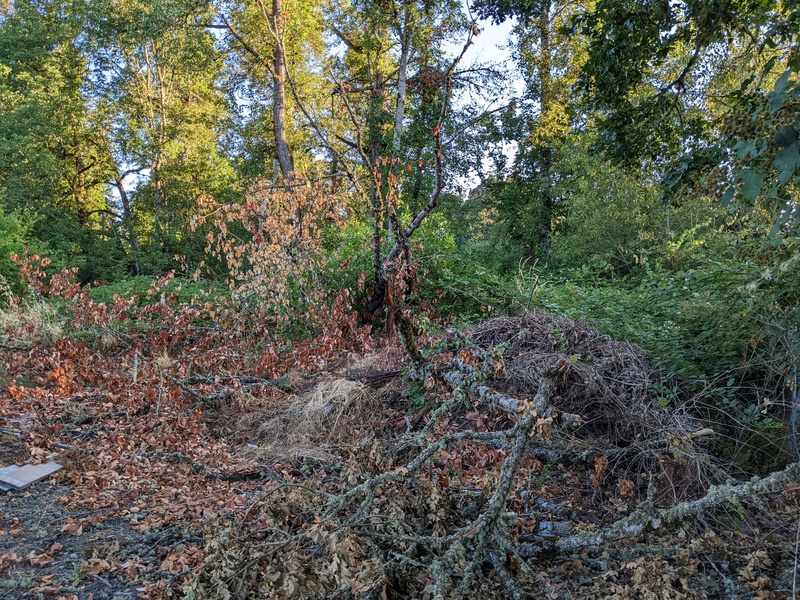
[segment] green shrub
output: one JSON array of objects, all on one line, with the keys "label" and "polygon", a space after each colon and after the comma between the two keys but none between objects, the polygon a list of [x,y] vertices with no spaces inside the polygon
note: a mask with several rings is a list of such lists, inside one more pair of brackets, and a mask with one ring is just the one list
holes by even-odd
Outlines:
[{"label": "green shrub", "polygon": [[[157,281],[154,277],[137,276],[96,287],[92,287],[90,291],[91,298],[96,301],[108,304],[113,303],[115,294],[125,299],[139,295],[139,305],[144,305],[153,300],[149,295],[150,287]],[[178,293],[178,303],[190,304],[194,298],[205,297],[211,299],[218,295],[227,296],[227,290],[222,287],[208,280],[195,281],[187,278],[174,278],[163,288],[159,288],[156,299],[160,298],[161,293],[169,294]]]}]

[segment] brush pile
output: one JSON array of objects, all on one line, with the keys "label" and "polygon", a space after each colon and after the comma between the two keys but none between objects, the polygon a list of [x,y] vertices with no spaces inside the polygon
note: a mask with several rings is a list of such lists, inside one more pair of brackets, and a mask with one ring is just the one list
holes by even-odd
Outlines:
[{"label": "brush pile", "polygon": [[701,442],[714,434],[679,406],[668,408],[655,402],[656,392],[678,383],[661,381],[640,347],[627,342],[613,341],[586,323],[555,315],[530,313],[519,317],[504,317],[482,323],[470,332],[471,339],[485,351],[499,350],[505,365],[500,377],[491,376],[487,382],[497,390],[523,399],[537,395],[546,368],[559,364],[559,375],[554,381],[552,403],[560,412],[579,417],[580,426],[569,428],[569,435],[562,435],[561,442],[572,449],[588,450],[610,457],[613,471],[628,476],[630,472],[658,474],[660,499],[672,502],[701,493],[715,469]]},{"label": "brush pile", "polygon": [[[346,379],[362,378],[352,369],[287,402],[277,415],[264,416],[262,443],[274,453],[283,444],[285,458],[302,458],[315,474],[270,488],[254,506],[236,534],[221,540],[216,534],[204,568],[184,590],[197,598],[290,598],[488,598],[637,596],[703,598],[692,586],[721,590],[722,583],[705,576],[691,553],[671,553],[659,563],[660,577],[650,577],[652,558],[637,551],[641,538],[660,539],[688,520],[716,512],[730,501],[742,503],[776,491],[798,476],[796,468],[757,483],[711,488],[713,462],[701,442],[714,433],[684,412],[653,405],[653,370],[640,348],[611,340],[583,323],[551,315],[533,314],[484,322],[465,335],[453,332],[428,353],[425,362],[407,368],[411,384],[404,395],[384,394]],[[571,564],[569,556],[581,556],[567,586],[547,571],[559,557]],[[698,542],[695,552],[712,552],[713,541]],[[597,577],[616,571],[614,582]],[[309,454],[308,441],[320,445]],[[366,422],[374,435],[364,437]]]},{"label": "brush pile", "polygon": [[668,411],[654,407],[651,401],[652,368],[641,348],[626,342],[612,341],[585,323],[549,314],[530,314],[520,317],[504,317],[485,322],[470,332],[470,337],[483,349],[502,348],[506,378],[492,378],[491,384],[499,390],[520,397],[533,397],[537,392],[544,370],[555,362],[564,365],[554,391],[553,404],[565,412],[580,415],[586,423],[581,429],[581,435],[596,437],[599,442],[616,446],[628,445],[643,437],[652,437],[654,431],[663,430],[671,420]]}]

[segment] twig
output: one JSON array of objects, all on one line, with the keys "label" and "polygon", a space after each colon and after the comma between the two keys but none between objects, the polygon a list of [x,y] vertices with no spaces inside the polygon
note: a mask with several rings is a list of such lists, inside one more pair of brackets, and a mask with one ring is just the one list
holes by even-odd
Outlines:
[{"label": "twig", "polygon": [[113,587],[111,583],[106,579],[100,576],[90,572],[85,573],[91,577],[92,577],[98,581],[99,581],[108,587]]},{"label": "twig", "polygon": [[432,442],[420,451],[412,461],[404,465],[370,478],[339,496],[335,497],[328,507],[328,514],[332,515],[352,506],[354,501],[359,498],[364,498],[360,507],[365,507],[377,488],[384,484],[403,479],[408,475],[416,472],[431,458],[451,445],[463,441],[469,440],[486,442],[517,437],[521,427],[527,426],[527,421],[521,422],[509,430],[481,432],[470,431],[463,431],[443,436]]},{"label": "twig", "polygon": [[[533,413],[525,416],[519,423],[515,443],[511,453],[506,459],[501,470],[500,482],[491,497],[488,510],[479,517],[477,530],[475,536],[477,542],[471,562],[465,570],[463,579],[455,592],[456,597],[463,595],[466,591],[480,564],[484,560],[487,546],[493,539],[497,522],[506,504],[508,496],[514,484],[514,477],[523,459],[528,439],[536,423],[537,414]],[[544,381],[541,387],[545,387]]]},{"label": "twig", "polygon": [[736,583],[732,581],[730,577],[722,573],[714,561],[709,557],[708,558],[709,563],[723,581],[729,598],[735,598],[738,596],[737,591],[737,587]]}]

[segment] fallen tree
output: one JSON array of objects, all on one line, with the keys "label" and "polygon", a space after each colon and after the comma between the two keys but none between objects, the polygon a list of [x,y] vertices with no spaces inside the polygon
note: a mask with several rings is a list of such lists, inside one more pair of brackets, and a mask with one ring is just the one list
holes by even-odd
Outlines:
[{"label": "fallen tree", "polygon": [[525,558],[533,558],[540,554],[553,552],[572,553],[590,546],[603,546],[609,543],[621,540],[637,541],[650,532],[681,526],[691,519],[700,517],[726,506],[740,507],[744,500],[756,505],[762,502],[764,496],[782,491],[787,485],[800,483],[800,463],[792,463],[783,470],[762,478],[756,478],[743,483],[728,483],[711,487],[704,496],[695,500],[683,502],[671,507],[654,510],[652,500],[648,500],[630,514],[602,530],[582,533],[559,539],[545,546],[531,544],[519,547],[518,554]]}]

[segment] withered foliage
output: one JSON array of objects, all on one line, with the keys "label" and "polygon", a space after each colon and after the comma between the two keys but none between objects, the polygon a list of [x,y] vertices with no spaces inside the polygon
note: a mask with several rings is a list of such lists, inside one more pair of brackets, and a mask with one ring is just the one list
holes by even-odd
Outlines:
[{"label": "withered foliage", "polygon": [[[711,430],[685,413],[654,407],[648,385],[653,371],[639,348],[609,340],[583,324],[546,314],[489,321],[464,334],[451,332],[419,344],[424,361],[407,364],[399,344],[371,339],[340,298],[319,322],[318,335],[293,344],[279,337],[257,316],[237,328],[225,307],[182,306],[155,286],[151,304],[119,299],[109,306],[96,303],[65,274],[35,289],[59,296],[61,337],[49,341],[21,304],[10,307],[26,335],[7,329],[0,359],[0,425],[38,461],[57,452],[68,465],[58,481],[70,489],[61,501],[71,512],[56,543],[82,538],[111,518],[121,522],[140,539],[152,533],[151,549],[97,550],[78,559],[77,570],[111,582],[128,581],[144,598],[488,598],[725,597],[735,592],[761,598],[786,598],[791,592],[799,489],[797,467],[754,482],[721,484],[703,444]],[[37,570],[36,592],[71,598],[80,583],[51,577],[49,557],[59,548],[51,544],[25,558],[14,553],[13,544],[36,527],[4,514],[0,528],[0,573],[10,579],[23,568]]]},{"label": "withered foliage", "polygon": [[210,197],[201,198],[198,216],[193,223],[195,230],[207,223],[213,226],[205,228],[207,242],[206,253],[224,263],[229,273],[229,283],[235,298],[242,300],[257,298],[261,302],[267,300],[277,312],[287,307],[298,289],[308,305],[322,302],[321,291],[317,279],[322,258],[321,247],[323,227],[341,221],[344,212],[341,199],[325,191],[317,184],[306,183],[298,177],[290,180],[286,186],[276,187],[265,181],[258,182],[249,190],[243,203],[218,204]]}]

